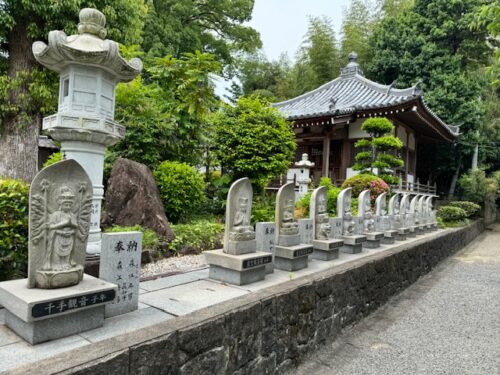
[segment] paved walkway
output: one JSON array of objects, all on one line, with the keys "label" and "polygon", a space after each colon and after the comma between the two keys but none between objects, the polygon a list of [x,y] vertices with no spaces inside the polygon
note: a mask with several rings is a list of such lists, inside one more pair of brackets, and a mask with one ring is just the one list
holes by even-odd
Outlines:
[{"label": "paved walkway", "polygon": [[487,230],[468,246],[400,294],[394,297],[379,310],[341,335],[333,344],[324,347],[291,373],[300,375],[369,374],[412,374],[451,374],[456,375],[471,374],[500,375],[500,224],[496,224],[491,231]]}]

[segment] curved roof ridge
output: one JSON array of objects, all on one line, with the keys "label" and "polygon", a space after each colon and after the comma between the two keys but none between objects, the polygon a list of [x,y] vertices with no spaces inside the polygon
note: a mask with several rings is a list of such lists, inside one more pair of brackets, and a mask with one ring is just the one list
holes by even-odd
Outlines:
[{"label": "curved roof ridge", "polygon": [[385,95],[394,94],[397,96],[418,96],[421,94],[417,91],[416,93],[417,85],[402,89],[395,88],[391,85],[386,85],[378,83],[358,74],[357,73],[354,77],[360,81],[367,85],[371,88]]},{"label": "curved roof ridge", "polygon": [[302,94],[294,98],[288,99],[287,100],[275,103],[271,103],[273,107],[278,107],[284,105],[291,104],[294,102],[304,98],[305,97],[311,96],[317,92],[330,87],[331,86],[337,81],[339,81],[342,77],[338,77],[326,83],[325,83],[317,88]]}]

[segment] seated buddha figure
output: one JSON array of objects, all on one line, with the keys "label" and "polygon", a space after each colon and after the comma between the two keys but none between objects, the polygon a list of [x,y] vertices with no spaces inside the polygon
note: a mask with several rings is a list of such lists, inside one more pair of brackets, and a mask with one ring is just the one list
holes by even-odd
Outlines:
[{"label": "seated buddha figure", "polygon": [[289,235],[292,234],[297,234],[299,230],[297,222],[294,217],[294,205],[292,200],[287,200],[282,214],[281,233]]},{"label": "seated buddha figure", "polygon": [[249,199],[246,197],[240,197],[238,200],[238,204],[237,209],[234,216],[233,223],[230,230],[230,239],[235,240],[250,240],[255,238],[255,234],[253,228],[250,224],[250,214],[248,211],[248,205]]}]

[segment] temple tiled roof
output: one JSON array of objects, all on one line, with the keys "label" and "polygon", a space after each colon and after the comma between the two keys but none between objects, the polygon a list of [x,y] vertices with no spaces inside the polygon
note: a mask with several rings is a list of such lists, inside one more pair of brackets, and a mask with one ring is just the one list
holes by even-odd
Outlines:
[{"label": "temple tiled roof", "polygon": [[340,116],[368,110],[388,108],[420,100],[423,106],[432,118],[454,136],[458,134],[456,127],[448,126],[425,104],[422,97],[423,93],[418,84],[412,87],[404,89],[397,89],[390,85],[385,85],[374,82],[364,77],[363,73],[357,62],[357,56],[354,52],[349,55],[349,63],[342,71],[339,77],[311,91],[289,100],[272,104],[277,108],[290,120],[297,120],[318,117]]}]

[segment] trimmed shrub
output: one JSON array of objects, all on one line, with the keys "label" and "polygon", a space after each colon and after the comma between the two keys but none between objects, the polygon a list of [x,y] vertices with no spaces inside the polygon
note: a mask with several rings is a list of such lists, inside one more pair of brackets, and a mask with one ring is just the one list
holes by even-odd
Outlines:
[{"label": "trimmed shrub", "polygon": [[465,210],[461,208],[457,207],[449,206],[442,206],[440,207],[439,207],[437,212],[437,216],[442,219],[444,223],[447,223],[459,221],[463,220],[467,218],[467,214]]},{"label": "trimmed shrub", "polygon": [[0,277],[0,281],[23,277],[26,276],[28,255],[28,208],[29,186],[22,181],[0,178]]},{"label": "trimmed shrub", "polygon": [[205,184],[201,175],[191,166],[185,163],[170,161],[164,161],[153,172],[162,200],[167,216],[173,223],[177,223],[182,220],[186,220],[198,213],[197,211],[206,200],[204,194]]},{"label": "trimmed shrub", "polygon": [[189,224],[182,224],[172,225],[172,229],[175,235],[175,239],[168,245],[169,250],[186,254],[189,253],[200,253],[205,250],[209,250],[222,247],[222,242],[224,231],[224,224],[213,222],[206,220],[200,220]]},{"label": "trimmed shrub", "polygon": [[472,202],[464,201],[454,201],[447,204],[448,206],[457,207],[462,209],[466,212],[467,218],[470,218],[475,216],[480,212],[481,206]]},{"label": "trimmed shrub", "polygon": [[152,250],[156,250],[159,246],[162,240],[162,238],[154,231],[150,229],[143,227],[139,225],[133,226],[113,226],[108,228],[104,231],[105,233],[128,232],[139,231],[143,233],[143,237],[142,246],[143,250],[147,249]]},{"label": "trimmed shrub", "polygon": [[377,196],[384,192],[389,192],[389,186],[382,178],[369,174],[359,174],[346,179],[341,186],[341,189],[344,189],[348,187],[352,187],[352,197],[358,197],[363,190],[370,189],[370,198],[373,202],[377,197]]}]

